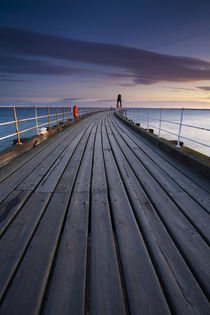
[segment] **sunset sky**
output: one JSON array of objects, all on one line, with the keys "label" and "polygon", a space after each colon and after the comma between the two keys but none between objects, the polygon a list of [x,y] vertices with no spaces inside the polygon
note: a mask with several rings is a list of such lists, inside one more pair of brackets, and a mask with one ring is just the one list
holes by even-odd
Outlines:
[{"label": "sunset sky", "polygon": [[175,1],[139,0],[85,0],[36,1],[24,0],[2,0],[0,6],[0,105],[52,105],[107,106],[115,106],[118,93],[122,94],[123,104],[128,107],[193,107],[210,108],[210,0],[179,0]]}]

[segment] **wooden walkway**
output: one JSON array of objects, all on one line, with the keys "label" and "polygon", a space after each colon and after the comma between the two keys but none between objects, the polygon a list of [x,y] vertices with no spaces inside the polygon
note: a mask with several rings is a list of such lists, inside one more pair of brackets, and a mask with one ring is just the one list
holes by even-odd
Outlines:
[{"label": "wooden walkway", "polygon": [[210,314],[208,299],[210,294],[210,216],[210,182],[178,163],[171,157],[155,148],[143,138],[130,129],[109,112],[96,114],[80,121],[52,137],[6,166],[0,169],[0,303],[0,314],[11,315],[51,314],[58,315],[97,314],[101,315],[120,314],[185,314]]}]

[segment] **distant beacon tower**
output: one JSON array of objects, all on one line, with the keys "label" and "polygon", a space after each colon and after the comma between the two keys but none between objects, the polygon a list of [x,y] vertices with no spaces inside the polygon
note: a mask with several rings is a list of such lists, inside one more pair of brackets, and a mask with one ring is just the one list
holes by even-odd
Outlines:
[{"label": "distant beacon tower", "polygon": [[122,101],[120,93],[117,97],[117,103],[116,108],[122,109]]}]

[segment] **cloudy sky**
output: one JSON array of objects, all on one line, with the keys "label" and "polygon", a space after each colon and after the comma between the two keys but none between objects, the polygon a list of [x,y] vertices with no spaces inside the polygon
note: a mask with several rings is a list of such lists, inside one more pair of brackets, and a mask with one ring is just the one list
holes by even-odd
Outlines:
[{"label": "cloudy sky", "polygon": [[210,0],[179,0],[175,1],[149,0],[76,0],[41,0],[32,1],[28,0],[2,0],[0,6],[0,105],[15,104],[19,105],[50,104],[89,106],[115,106],[117,94],[122,94],[123,104],[127,106],[162,107],[197,107],[210,108]]}]

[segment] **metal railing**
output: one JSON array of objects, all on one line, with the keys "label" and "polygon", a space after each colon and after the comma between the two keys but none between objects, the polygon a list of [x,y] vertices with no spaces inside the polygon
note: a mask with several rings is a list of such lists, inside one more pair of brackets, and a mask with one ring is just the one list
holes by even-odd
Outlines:
[{"label": "metal railing", "polygon": [[[176,137],[176,146],[180,148],[181,138],[208,148],[210,148],[210,145],[208,144],[183,135],[182,133],[183,127],[191,128],[208,132],[210,132],[210,128],[184,123],[183,117],[185,111],[189,111],[189,109],[182,108],[179,113],[179,117],[177,116],[178,121],[169,120],[167,119],[163,119],[163,114],[166,110],[162,108],[160,109],[147,108],[141,109],[142,108],[134,109],[129,109],[123,112],[123,116],[127,118],[132,120],[134,123],[139,123],[141,127],[143,124],[148,133],[150,128],[155,128],[157,132],[158,137],[160,138],[162,133],[163,132],[167,133]],[[162,127],[163,123],[171,124],[178,127],[178,131],[177,133],[170,129],[166,129]],[[159,114],[159,117],[151,117],[152,110]],[[210,133],[208,138],[210,140]],[[168,108],[167,111],[171,111]],[[192,110],[196,112],[196,109]],[[154,122],[158,123],[154,125]],[[210,126],[210,120],[209,123]],[[210,110],[209,113],[210,115]],[[130,114],[129,111],[130,110]]]},{"label": "metal railing", "polygon": [[[50,130],[53,126],[58,126],[61,124],[65,124],[67,121],[75,119],[73,113],[73,107],[67,106],[63,107],[47,106],[0,106],[0,110],[5,108],[12,109],[13,120],[6,121],[0,122],[0,128],[4,127],[8,125],[15,126],[15,132],[3,135],[1,131],[0,141],[16,136],[17,138],[17,144],[22,144],[20,135],[29,131],[34,130],[36,135],[40,135],[41,131],[40,127]],[[104,110],[104,108],[98,109],[100,108],[84,108],[78,107],[78,111],[77,118],[81,117],[95,111]],[[17,110],[22,108],[23,109],[31,109],[31,117],[23,118],[22,119],[18,117]],[[20,129],[21,123],[29,122],[33,122],[33,126],[24,129]],[[38,115],[38,110],[46,109],[46,113]],[[14,129],[12,127],[8,130]],[[46,128],[43,127],[46,126]]]}]

